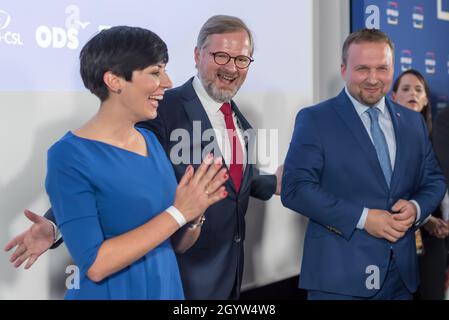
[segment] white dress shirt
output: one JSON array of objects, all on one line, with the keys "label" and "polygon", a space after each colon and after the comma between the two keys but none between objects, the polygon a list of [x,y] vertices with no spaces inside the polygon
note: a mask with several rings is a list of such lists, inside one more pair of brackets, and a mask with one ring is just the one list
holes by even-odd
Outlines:
[{"label": "white dress shirt", "polygon": [[[223,104],[215,101],[208,95],[199,78],[195,75],[192,85],[198,97],[206,112],[216,136],[218,145],[223,156],[224,162],[229,166],[231,162],[231,147],[224,118],[224,114],[219,110]],[[243,170],[245,170],[247,161],[246,156],[247,152],[242,130],[237,119],[235,112],[233,110],[232,114],[233,120],[237,135],[243,150]]]},{"label": "white dress shirt", "polygon": [[[383,132],[387,143],[392,171],[393,173],[396,156],[396,144],[394,128],[390,113],[385,103],[385,97],[383,97],[377,104],[371,107],[377,107],[380,111],[379,116],[379,125]],[[352,96],[345,86],[345,92],[351,101],[365,128],[373,144],[374,144],[371,134],[370,125],[371,125],[371,121],[367,111],[370,107],[362,104]],[[365,207],[362,212],[361,216],[357,225],[357,229],[364,229],[365,224],[368,214],[369,209]],[[409,200],[416,206],[417,212],[416,222],[420,220],[421,210],[419,204],[414,200]]]}]

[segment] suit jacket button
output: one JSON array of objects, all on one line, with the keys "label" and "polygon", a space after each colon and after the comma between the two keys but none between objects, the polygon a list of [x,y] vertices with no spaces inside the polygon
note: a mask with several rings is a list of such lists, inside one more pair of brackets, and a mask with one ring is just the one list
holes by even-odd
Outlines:
[{"label": "suit jacket button", "polygon": [[238,235],[237,234],[234,238],[234,242],[239,243],[241,241],[241,237]]}]

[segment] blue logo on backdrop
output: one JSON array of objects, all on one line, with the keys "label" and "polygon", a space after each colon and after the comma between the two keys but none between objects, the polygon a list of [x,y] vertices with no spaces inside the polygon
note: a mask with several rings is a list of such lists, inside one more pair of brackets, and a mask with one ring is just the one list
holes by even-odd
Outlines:
[{"label": "blue logo on backdrop", "polygon": [[387,16],[387,23],[393,25],[397,25],[399,22],[399,15],[398,4],[397,2],[389,1],[388,4],[386,12]]},{"label": "blue logo on backdrop", "polygon": [[400,64],[401,62],[401,71],[405,71],[411,69],[413,63],[412,52],[411,50],[403,49],[401,53]]},{"label": "blue logo on backdrop", "polygon": [[428,74],[435,74],[436,68],[436,57],[435,52],[433,52],[428,51],[425,55],[425,72]]},{"label": "blue logo on backdrop", "polygon": [[424,25],[424,8],[421,6],[414,6],[413,14],[412,17],[413,23],[413,27],[417,29],[423,29]]}]

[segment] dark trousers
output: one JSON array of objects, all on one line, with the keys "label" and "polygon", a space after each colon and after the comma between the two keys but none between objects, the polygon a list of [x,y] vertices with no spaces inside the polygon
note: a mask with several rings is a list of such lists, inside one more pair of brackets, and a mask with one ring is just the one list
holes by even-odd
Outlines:
[{"label": "dark trousers", "polygon": [[414,295],[414,299],[419,300],[444,300],[445,296],[444,284],[446,271],[448,260],[447,254],[448,250],[445,239],[439,239],[423,232],[424,255],[418,257],[419,264],[420,282],[418,290]]}]

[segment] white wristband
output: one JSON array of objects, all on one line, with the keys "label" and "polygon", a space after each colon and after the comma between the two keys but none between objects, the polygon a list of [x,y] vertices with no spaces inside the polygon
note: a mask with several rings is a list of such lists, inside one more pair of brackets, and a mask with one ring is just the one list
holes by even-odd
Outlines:
[{"label": "white wristband", "polygon": [[186,223],[187,222],[185,218],[181,212],[175,207],[173,206],[171,206],[165,210],[167,212],[175,219],[179,226],[180,227],[184,226]]},{"label": "white wristband", "polygon": [[60,240],[62,236],[59,229],[58,228],[54,222],[50,220],[48,220],[51,224],[53,228],[54,234],[54,240],[53,244],[54,244]]}]

